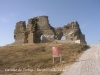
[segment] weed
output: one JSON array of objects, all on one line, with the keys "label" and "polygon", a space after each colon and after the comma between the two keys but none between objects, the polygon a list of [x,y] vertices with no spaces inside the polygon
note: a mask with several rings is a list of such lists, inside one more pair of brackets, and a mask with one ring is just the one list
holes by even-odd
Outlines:
[{"label": "weed", "polygon": [[[30,67],[34,69],[34,68],[36,69],[38,67],[46,69],[46,68],[50,68],[56,66],[62,66],[64,65],[59,63],[59,58],[57,58],[55,59],[55,63],[53,66],[52,61],[52,47],[55,46],[60,46],[61,48],[62,58],[65,64],[69,64],[74,63],[71,61],[74,61],[80,56],[82,52],[88,48],[89,48],[89,46],[80,44],[67,44],[63,43],[63,44],[48,43],[44,44],[46,43],[41,44],[43,43],[39,44],[27,44],[23,45],[19,44],[21,45],[10,46],[6,46],[2,48],[0,48],[0,69],[9,67],[11,68],[15,67],[13,68],[19,68],[17,67],[24,68],[28,66],[26,65],[30,65]],[[54,74],[50,73],[53,75],[60,75],[61,72],[55,72]],[[38,75],[40,75],[36,72],[34,70],[32,73],[34,73],[33,75],[35,75],[35,74],[36,73],[36,75]],[[47,72],[42,75],[48,75],[48,72]]]}]

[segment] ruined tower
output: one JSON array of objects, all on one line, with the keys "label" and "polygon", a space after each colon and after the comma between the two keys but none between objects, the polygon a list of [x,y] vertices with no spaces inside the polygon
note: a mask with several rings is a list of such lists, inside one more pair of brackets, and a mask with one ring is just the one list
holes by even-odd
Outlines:
[{"label": "ruined tower", "polygon": [[80,29],[79,25],[77,21],[74,21],[65,25],[62,27],[55,28],[50,25],[48,18],[48,16],[39,16],[29,19],[28,20],[27,28],[26,25],[25,21],[21,21],[17,23],[16,22],[16,27],[14,31],[14,35],[15,43],[46,43],[53,42],[55,40],[61,40],[62,36],[65,36],[66,39],[65,40],[70,42],[74,41],[79,40],[82,42],[80,43],[85,43],[86,45],[85,36],[86,35],[83,35]]},{"label": "ruined tower", "polygon": [[25,43],[26,37],[25,30],[26,32],[26,25],[25,21],[21,21],[16,23],[16,27],[14,31],[14,35],[15,43]]}]

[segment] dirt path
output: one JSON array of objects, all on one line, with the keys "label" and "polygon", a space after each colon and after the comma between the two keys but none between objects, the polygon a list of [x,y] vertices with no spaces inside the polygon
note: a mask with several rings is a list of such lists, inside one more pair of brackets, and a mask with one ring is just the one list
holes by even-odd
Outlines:
[{"label": "dirt path", "polygon": [[91,48],[84,52],[84,54],[79,58],[80,59],[76,61],[72,66],[68,67],[66,67],[66,71],[65,71],[60,75],[100,75],[100,45],[90,45]]}]

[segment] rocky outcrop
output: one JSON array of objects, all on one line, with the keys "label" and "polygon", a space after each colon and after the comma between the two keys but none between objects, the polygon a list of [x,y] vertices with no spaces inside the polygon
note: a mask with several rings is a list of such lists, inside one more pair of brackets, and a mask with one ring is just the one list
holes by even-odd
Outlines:
[{"label": "rocky outcrop", "polygon": [[14,35],[15,43],[42,43],[40,42],[45,43],[52,42],[56,40],[62,40],[60,39],[64,36],[66,37],[66,41],[73,42],[71,41],[79,40],[83,41],[81,42],[86,44],[85,37],[85,35],[83,35],[80,29],[79,25],[77,21],[72,22],[67,24],[62,27],[55,28],[50,25],[49,23],[48,16],[39,16],[29,19],[28,20],[27,28],[26,25],[25,21],[21,21],[17,23],[16,22],[16,27],[14,31]]}]

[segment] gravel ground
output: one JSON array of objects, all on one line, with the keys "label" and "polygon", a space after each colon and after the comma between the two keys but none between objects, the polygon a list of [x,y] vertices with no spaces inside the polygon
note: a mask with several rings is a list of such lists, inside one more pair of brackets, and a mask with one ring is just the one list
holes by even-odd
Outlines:
[{"label": "gravel ground", "polygon": [[85,51],[81,57],[72,65],[68,67],[64,68],[67,70],[65,71],[60,75],[100,75],[100,45],[90,45],[90,48],[86,51]]}]

